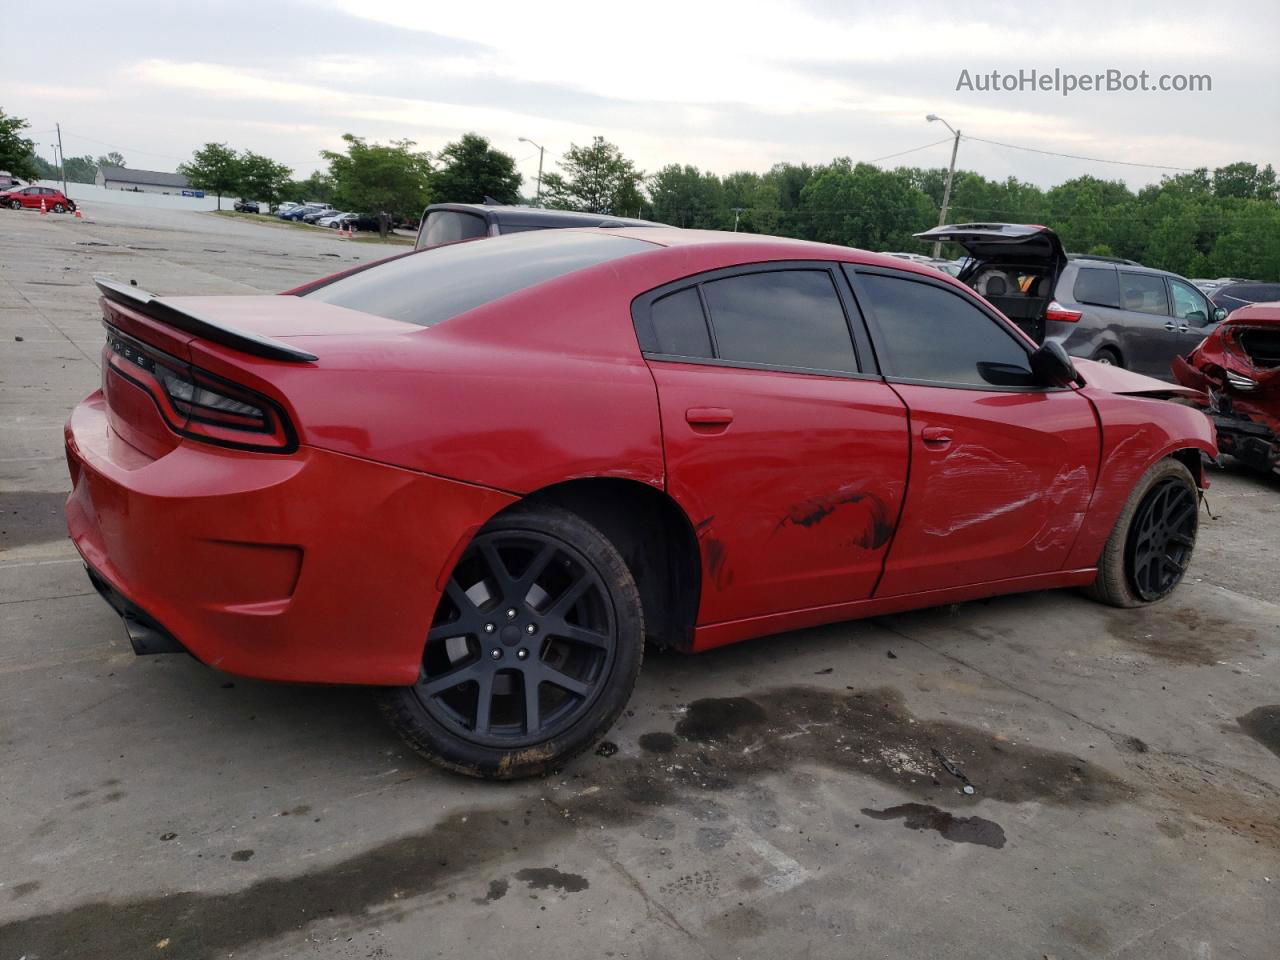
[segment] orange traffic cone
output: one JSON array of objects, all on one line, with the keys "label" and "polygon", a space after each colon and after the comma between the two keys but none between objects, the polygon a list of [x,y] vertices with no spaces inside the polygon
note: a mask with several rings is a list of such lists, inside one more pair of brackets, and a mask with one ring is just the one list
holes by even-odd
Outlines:
[{"label": "orange traffic cone", "polygon": [[48,211],[47,210],[46,202],[43,197],[41,200],[41,205],[40,209],[41,215],[47,215]]}]

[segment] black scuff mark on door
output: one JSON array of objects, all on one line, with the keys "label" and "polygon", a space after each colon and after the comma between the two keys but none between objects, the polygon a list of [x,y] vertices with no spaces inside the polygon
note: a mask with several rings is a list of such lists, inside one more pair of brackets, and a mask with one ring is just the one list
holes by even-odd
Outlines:
[{"label": "black scuff mark on door", "polygon": [[728,588],[733,583],[733,572],[726,566],[727,553],[723,543],[717,538],[710,535],[711,525],[715,519],[715,515],[710,515],[695,524],[695,534],[701,545],[709,580],[720,590]]},{"label": "black scuff mark on door", "polygon": [[792,506],[776,526],[775,533],[787,527],[815,528],[842,507],[861,505],[865,513],[865,526],[851,540],[851,545],[865,549],[878,550],[888,543],[894,532],[894,524],[889,520],[890,510],[884,499],[877,494],[861,489],[861,483],[846,485],[828,496],[809,499]]}]

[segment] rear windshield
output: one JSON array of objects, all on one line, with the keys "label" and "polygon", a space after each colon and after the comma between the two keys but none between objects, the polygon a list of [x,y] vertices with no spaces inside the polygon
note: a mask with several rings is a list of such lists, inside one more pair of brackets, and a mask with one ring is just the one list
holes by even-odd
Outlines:
[{"label": "rear windshield", "polygon": [[302,296],[395,320],[430,326],[515,292],[582,269],[656,248],[652,243],[614,234],[563,230],[549,230],[461,243],[420,251],[338,279]]}]

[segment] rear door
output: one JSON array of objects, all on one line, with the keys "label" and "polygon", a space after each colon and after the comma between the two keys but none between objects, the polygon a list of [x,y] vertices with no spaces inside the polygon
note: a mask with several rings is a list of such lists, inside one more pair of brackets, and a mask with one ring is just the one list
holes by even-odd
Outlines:
[{"label": "rear door", "polygon": [[1152,376],[1169,376],[1168,363],[1177,350],[1177,325],[1171,316],[1167,291],[1163,275],[1126,270],[1121,268],[1119,272],[1121,310],[1123,327],[1121,333],[1125,363],[1129,369]]},{"label": "rear door", "polygon": [[712,273],[670,285],[637,300],[633,308],[638,336],[658,388],[669,491],[695,522],[704,566],[699,624],[822,606],[870,597],[879,577],[905,492],[908,460],[908,428],[904,404],[876,373],[868,341],[838,268],[824,261],[762,265]]},{"label": "rear door", "polygon": [[1032,386],[1028,345],[977,300],[943,282],[896,271],[860,267],[849,273],[873,336],[880,367],[909,410],[911,438],[910,484],[902,515],[876,596],[889,597],[1052,572],[1061,569],[1085,514],[1096,475],[1100,433],[1090,402],[1073,389]]}]

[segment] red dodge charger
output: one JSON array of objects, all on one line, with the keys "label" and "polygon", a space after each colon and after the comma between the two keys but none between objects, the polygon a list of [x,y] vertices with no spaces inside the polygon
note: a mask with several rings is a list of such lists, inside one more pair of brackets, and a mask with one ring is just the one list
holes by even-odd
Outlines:
[{"label": "red dodge charger", "polygon": [[972,290],[929,268],[851,249],[774,238],[656,228],[550,230],[408,253],[275,296],[159,297],[100,279],[106,334],[102,386],[73,411],[64,431],[73,487],[65,512],[94,585],[122,616],[138,653],[184,650],[218,669],[271,680],[378,685],[389,721],[425,757],[474,776],[513,777],[543,772],[588,746],[619,717],[635,684],[645,641],[692,652],[779,631],[1004,593],[1075,586],[1112,605],[1134,606],[1163,599],[1179,583],[1194,548],[1202,457],[1216,453],[1209,419],[1169,396],[1186,390],[1037,346]]}]

